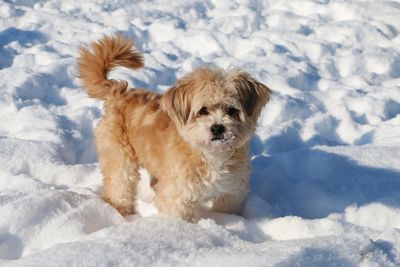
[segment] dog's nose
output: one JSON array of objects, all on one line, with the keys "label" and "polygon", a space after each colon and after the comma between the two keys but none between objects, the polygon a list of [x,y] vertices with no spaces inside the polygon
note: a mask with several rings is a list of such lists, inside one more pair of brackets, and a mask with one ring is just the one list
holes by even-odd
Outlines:
[{"label": "dog's nose", "polygon": [[210,128],[211,132],[214,136],[218,136],[224,133],[225,131],[225,126],[221,124],[213,124]]}]

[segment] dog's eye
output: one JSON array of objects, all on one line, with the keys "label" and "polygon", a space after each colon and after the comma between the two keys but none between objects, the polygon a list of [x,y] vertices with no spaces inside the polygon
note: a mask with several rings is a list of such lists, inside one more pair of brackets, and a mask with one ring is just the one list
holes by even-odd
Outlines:
[{"label": "dog's eye", "polygon": [[204,116],[204,115],[208,115],[209,113],[207,107],[203,107],[199,110],[198,114]]},{"label": "dog's eye", "polygon": [[237,108],[230,106],[226,108],[226,113],[230,116],[236,116],[239,112],[239,110]]}]

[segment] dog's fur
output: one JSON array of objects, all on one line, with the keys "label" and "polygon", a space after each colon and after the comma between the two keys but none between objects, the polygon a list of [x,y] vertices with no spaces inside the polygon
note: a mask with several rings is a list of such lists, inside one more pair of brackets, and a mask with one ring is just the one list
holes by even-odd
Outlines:
[{"label": "dog's fur", "polygon": [[155,191],[155,203],[159,211],[173,217],[178,217],[193,222],[199,219],[199,207],[203,202],[212,201],[212,210],[228,213],[237,213],[248,191],[248,181],[250,170],[248,155],[249,140],[255,130],[257,119],[263,107],[268,101],[271,93],[268,87],[257,81],[244,71],[234,69],[226,71],[218,68],[198,68],[177,81],[176,85],[170,89],[163,95],[140,89],[129,90],[126,82],[107,79],[109,71],[118,66],[136,69],[143,66],[143,58],[135,49],[133,41],[118,35],[114,37],[105,37],[99,41],[91,44],[90,48],[81,48],[78,63],[79,75],[89,96],[105,100],[104,106],[105,112],[95,131],[95,140],[104,180],[103,198],[125,216],[134,212],[134,203],[139,177],[138,168],[145,167],[153,177],[151,184]]}]

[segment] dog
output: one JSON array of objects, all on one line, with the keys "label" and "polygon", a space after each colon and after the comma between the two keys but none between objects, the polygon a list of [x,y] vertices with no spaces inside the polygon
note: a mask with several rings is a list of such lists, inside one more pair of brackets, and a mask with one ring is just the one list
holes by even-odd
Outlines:
[{"label": "dog", "polygon": [[144,58],[137,50],[133,40],[118,35],[106,36],[89,46],[80,48],[78,62],[78,75],[87,93],[91,97],[104,100],[104,114],[95,130],[95,143],[104,180],[103,199],[114,207],[124,216],[134,213],[134,202],[140,177],[138,170],[145,167],[151,175],[151,185],[155,193],[154,203],[160,213],[191,222],[197,222],[206,203],[212,203],[208,206],[213,211],[225,213],[238,213],[249,190],[250,163],[248,154],[250,138],[255,131],[257,120],[264,106],[270,100],[271,90],[242,70],[238,69],[225,70],[217,67],[200,67],[178,79],[175,85],[164,94],[160,94],[143,89],[128,89],[127,81],[119,81],[107,78],[109,73],[115,67],[127,67],[135,70],[144,66]]}]

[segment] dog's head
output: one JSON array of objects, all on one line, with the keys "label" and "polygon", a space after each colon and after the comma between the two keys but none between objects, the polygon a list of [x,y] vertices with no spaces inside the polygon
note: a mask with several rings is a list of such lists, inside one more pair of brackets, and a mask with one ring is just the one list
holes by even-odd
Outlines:
[{"label": "dog's head", "polygon": [[193,146],[206,151],[224,152],[243,146],[248,141],[255,130],[257,120],[264,105],[268,102],[271,92],[269,88],[253,78],[247,73],[238,69],[226,71],[218,68],[199,68],[177,81],[177,85],[170,89],[161,99],[161,107],[171,118],[175,123],[179,132],[186,141]]}]

